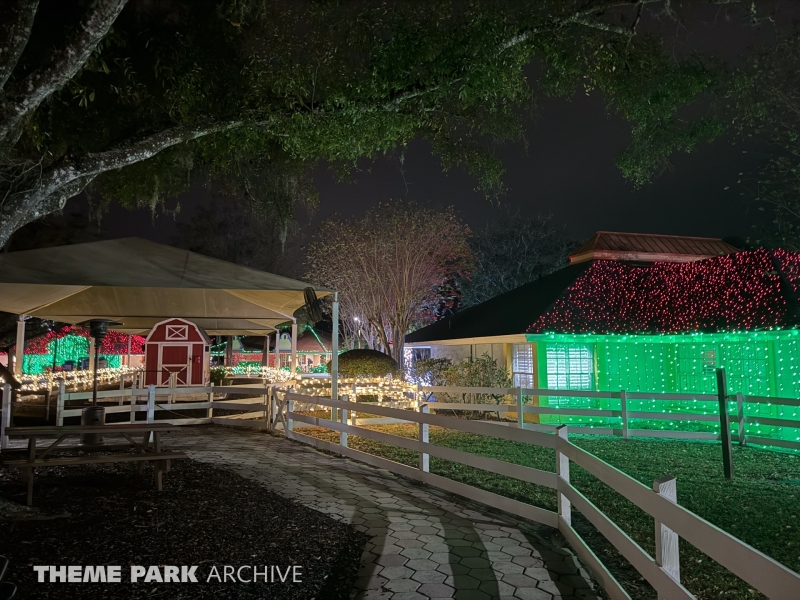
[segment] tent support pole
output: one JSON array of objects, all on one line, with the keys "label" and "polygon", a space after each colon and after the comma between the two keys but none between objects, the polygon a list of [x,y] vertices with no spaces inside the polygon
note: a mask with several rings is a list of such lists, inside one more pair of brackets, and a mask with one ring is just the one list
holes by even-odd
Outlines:
[{"label": "tent support pole", "polygon": [[293,377],[296,377],[297,367],[297,340],[298,334],[296,317],[292,319],[291,336],[291,372]]},{"label": "tent support pole", "polygon": [[331,350],[332,354],[331,369],[331,399],[338,399],[338,359],[339,337],[339,305],[338,292],[334,292],[334,297],[332,311],[332,346]]},{"label": "tent support pole", "polygon": [[264,337],[264,341],[262,349],[262,359],[261,363],[262,367],[269,367],[269,362],[270,340],[270,335],[268,332]]},{"label": "tent support pole", "polygon": [[13,371],[17,378],[22,375],[23,369],[25,338],[25,314],[19,314],[17,324],[16,338],[15,361],[13,367]]}]

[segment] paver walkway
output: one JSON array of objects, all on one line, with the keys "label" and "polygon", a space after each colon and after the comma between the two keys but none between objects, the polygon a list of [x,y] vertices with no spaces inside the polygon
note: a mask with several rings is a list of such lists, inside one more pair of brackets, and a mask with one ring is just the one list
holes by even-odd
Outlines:
[{"label": "paver walkway", "polygon": [[364,552],[354,597],[363,599],[420,600],[427,598],[456,598],[460,600],[487,600],[491,598],[515,598],[521,600],[594,599],[590,581],[571,551],[555,547],[544,538],[553,530],[542,526],[540,536],[534,528],[522,530],[511,521],[487,515],[430,488],[417,486],[388,472],[349,460],[329,456],[304,445],[260,432],[220,427],[188,428],[169,435],[165,443],[170,449],[183,450],[196,460],[222,465],[248,478],[258,481],[270,490],[357,527],[372,537]]}]

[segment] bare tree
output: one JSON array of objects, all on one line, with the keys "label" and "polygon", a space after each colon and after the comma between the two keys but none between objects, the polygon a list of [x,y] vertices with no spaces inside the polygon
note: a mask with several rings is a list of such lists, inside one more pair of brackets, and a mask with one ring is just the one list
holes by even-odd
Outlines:
[{"label": "bare tree", "polygon": [[470,245],[474,254],[475,267],[471,274],[463,280],[461,285],[462,305],[466,307],[480,303],[555,271],[568,263],[568,253],[575,247],[575,243],[565,233],[563,228],[553,224],[551,215],[526,217],[516,212],[508,212],[489,224],[472,239]]},{"label": "bare tree", "polygon": [[470,255],[467,241],[470,229],[458,219],[452,208],[438,211],[412,203],[393,202],[381,204],[361,218],[348,221],[332,219],[322,225],[316,239],[307,249],[308,279],[339,291],[343,302],[341,315],[344,320],[364,319],[386,352],[391,347],[391,355],[402,367],[403,361],[404,337],[447,277],[465,272]]}]

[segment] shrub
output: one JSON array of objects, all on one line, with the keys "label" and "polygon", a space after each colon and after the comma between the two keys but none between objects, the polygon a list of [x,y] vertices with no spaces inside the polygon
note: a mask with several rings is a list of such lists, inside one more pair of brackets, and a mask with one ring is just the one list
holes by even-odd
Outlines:
[{"label": "shrub", "polygon": [[[441,375],[444,385],[458,387],[512,388],[512,379],[506,369],[497,365],[496,361],[487,354],[483,355],[471,361],[463,361],[452,365],[444,369]],[[502,394],[456,394],[436,393],[440,401],[485,403],[502,404],[506,397]],[[471,418],[483,418],[483,414],[477,413],[465,415]]]},{"label": "shrub", "polygon": [[[407,379],[422,386],[444,386],[449,385],[446,375],[448,370],[452,368],[452,361],[447,358],[432,358],[430,359],[423,359],[415,361],[407,367]],[[433,395],[429,393],[424,396],[426,401]]]},{"label": "shrub", "polygon": [[213,385],[218,386],[222,385],[226,375],[226,370],[224,366],[215,366],[210,368],[210,379]]},{"label": "shrub", "polygon": [[[402,377],[402,371],[396,361],[389,356],[379,351],[367,349],[356,349],[342,353],[339,357],[338,372],[343,377],[385,377],[388,373],[395,377]],[[331,362],[327,364],[329,373],[331,369]]]}]

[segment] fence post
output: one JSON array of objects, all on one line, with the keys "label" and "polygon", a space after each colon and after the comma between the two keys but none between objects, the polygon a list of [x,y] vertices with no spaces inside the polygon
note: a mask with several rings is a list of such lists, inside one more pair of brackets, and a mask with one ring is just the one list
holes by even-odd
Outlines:
[{"label": "fence post", "polygon": [[2,394],[2,420],[0,420],[0,449],[6,449],[8,446],[8,439],[6,435],[6,430],[11,424],[11,385],[7,383],[3,385]]},{"label": "fence post", "polygon": [[[344,431],[340,431],[340,446],[347,448],[348,446],[348,433]],[[341,423],[347,426],[348,422],[348,415],[349,411],[345,409],[340,410]],[[348,395],[342,395],[341,399],[344,403],[349,401]]]},{"label": "fence post", "polygon": [[[287,438],[288,436],[288,432],[293,432],[293,420],[290,414],[294,412],[294,399],[290,397],[287,401]],[[290,393],[294,393],[293,388]]]},{"label": "fence post", "polygon": [[63,426],[64,417],[63,416],[66,392],[65,391],[65,384],[64,380],[60,380],[59,389],[57,400],[56,409],[56,426]]},{"label": "fence post", "polygon": [[[679,538],[678,534],[656,519],[655,524],[655,536],[656,564],[674,580],[680,583],[680,569]],[[673,503],[677,504],[677,490],[675,477],[667,476],[653,481],[653,490],[658,494]],[[658,595],[659,600],[665,600],[666,596]]]},{"label": "fence post", "polygon": [[169,377],[168,383],[170,390],[168,397],[168,404],[173,404],[174,398],[172,391],[173,389],[177,388],[177,372],[172,372]]},{"label": "fence post", "polygon": [[120,378],[120,393],[121,391],[119,398],[119,406],[123,405],[124,398],[123,394],[125,387],[125,375],[123,374]]},{"label": "fence post", "polygon": [[623,440],[628,440],[628,422],[627,399],[626,390],[620,390],[621,412],[621,418],[622,434]]},{"label": "fence post", "polygon": [[725,478],[731,480],[734,475],[734,468],[732,458],[730,427],[728,412],[727,390],[725,368],[716,369],[718,393],[720,426],[723,455],[723,465]]},{"label": "fence post", "polygon": [[[419,422],[419,441],[423,443],[429,443],[429,425],[426,423]],[[424,452],[420,453],[419,465],[419,469],[424,472],[429,472],[429,454]],[[419,408],[420,413],[425,414],[429,414],[429,407],[427,403],[423,403]]]},{"label": "fence post", "polygon": [[[337,408],[331,405],[330,410],[330,420],[334,421],[335,422],[339,420]],[[334,397],[333,390],[333,386],[332,388],[331,399],[333,400],[337,400],[340,398],[338,397]],[[337,396],[339,396],[338,391],[338,385],[337,388]]]},{"label": "fence post", "polygon": [[213,417],[213,408],[211,404],[214,400],[214,384],[213,381],[210,385],[210,390],[208,396],[209,407],[207,410],[207,418],[210,419]]},{"label": "fence post", "polygon": [[[155,386],[151,383],[148,388],[147,409],[147,423],[153,423],[155,419],[154,420],[155,400]],[[150,432],[149,441],[153,443],[153,432]]]},{"label": "fence post", "polygon": [[[570,481],[569,468],[569,457],[558,450],[560,440],[568,441],[568,427],[565,425],[559,425],[556,429],[556,436],[561,439],[556,441],[556,472],[558,477],[567,483]],[[558,515],[569,525],[571,525],[571,502],[560,491],[558,494]]]},{"label": "fence post", "polygon": [[740,446],[746,446],[745,422],[745,418],[743,408],[743,404],[744,398],[742,392],[737,392],[737,408],[738,430],[738,442]]},{"label": "fence post", "polygon": [[155,387],[152,383],[148,388],[147,411],[147,423],[153,423],[155,419],[154,420],[155,400]]},{"label": "fence post", "polygon": [[270,429],[274,431],[278,418],[277,395],[277,386],[273,386],[271,389],[270,398]]},{"label": "fence post", "polygon": [[139,381],[137,377],[132,383],[131,394],[130,407],[130,422],[135,423],[136,408],[137,402],[137,397],[136,393],[138,388],[137,385]]},{"label": "fence post", "polygon": [[516,387],[515,391],[517,403],[518,415],[517,413],[518,428],[523,430],[524,426],[523,397],[521,387]]}]

